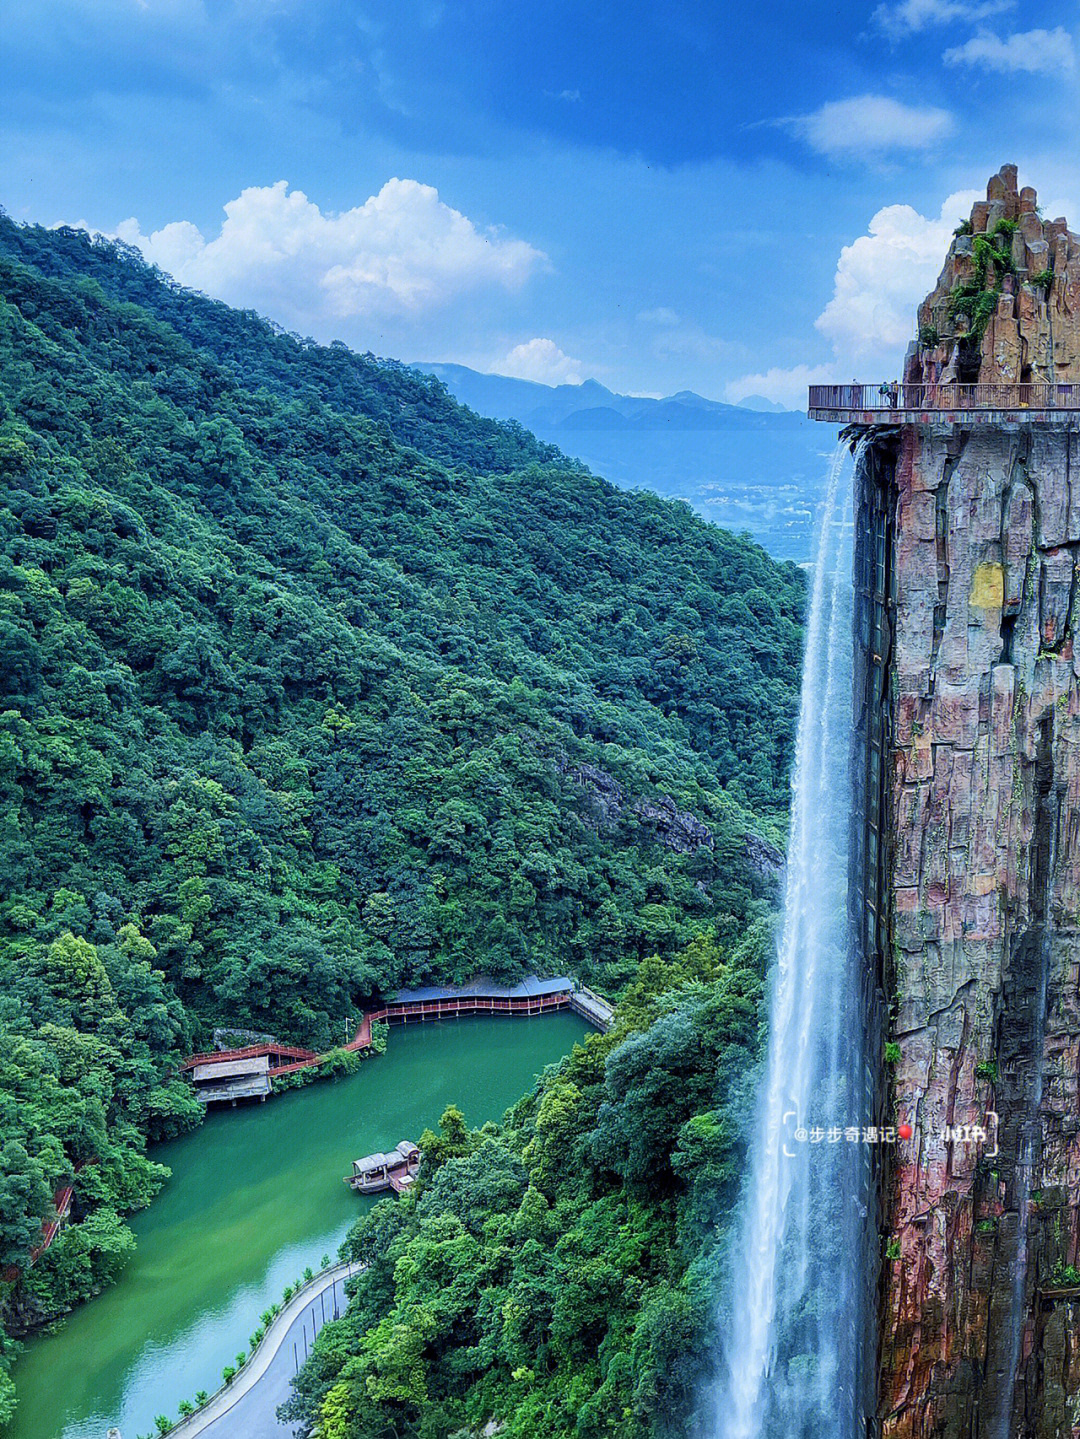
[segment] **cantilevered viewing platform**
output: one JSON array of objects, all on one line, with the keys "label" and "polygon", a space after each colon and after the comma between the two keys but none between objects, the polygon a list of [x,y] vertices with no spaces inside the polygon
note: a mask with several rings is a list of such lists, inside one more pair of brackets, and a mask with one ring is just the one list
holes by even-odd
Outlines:
[{"label": "cantilevered viewing platform", "polygon": [[1036,424],[1060,427],[1080,427],[1080,384],[1023,383],[1021,384],[991,383],[923,383],[814,385],[809,388],[808,418],[839,425],[883,426],[889,424],[927,426],[991,427],[999,429]]}]

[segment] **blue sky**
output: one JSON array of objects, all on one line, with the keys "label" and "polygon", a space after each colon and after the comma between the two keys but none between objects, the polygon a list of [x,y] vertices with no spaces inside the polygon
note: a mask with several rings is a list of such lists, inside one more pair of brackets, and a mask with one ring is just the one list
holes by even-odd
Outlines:
[{"label": "blue sky", "polygon": [[882,3],[570,3],[566,0],[356,0],[349,4],[245,0],[7,0],[0,44],[1,203],[17,219],[84,224],[128,239],[186,283],[264,312],[299,332],[410,360],[448,360],[554,382],[595,376],[616,389],[659,394],[690,387],[717,399],[758,391],[795,403],[807,378],[885,374],[901,354],[914,302],[931,285],[959,212],[1002,161],[1013,160],[1050,209],[1080,225],[1076,8],[1029,0],[886,0]]}]

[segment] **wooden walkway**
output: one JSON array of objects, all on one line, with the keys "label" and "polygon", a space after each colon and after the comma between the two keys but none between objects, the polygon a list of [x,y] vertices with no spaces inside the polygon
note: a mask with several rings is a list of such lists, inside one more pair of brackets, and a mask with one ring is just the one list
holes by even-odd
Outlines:
[{"label": "wooden walkway", "polygon": [[[54,1218],[42,1221],[40,1242],[31,1250],[27,1267],[32,1267],[41,1256],[53,1243],[70,1213],[75,1185],[69,1184],[56,1189],[53,1198]],[[7,1283],[15,1283],[21,1272],[18,1265],[12,1264],[0,1271],[0,1281]],[[75,1167],[77,1171],[83,1167],[81,1163]]]},{"label": "wooden walkway", "polygon": [[[206,1052],[192,1055],[183,1060],[180,1067],[181,1073],[187,1073],[199,1066],[229,1063],[250,1058],[268,1057],[270,1061],[269,1072],[271,1078],[325,1063],[335,1051],[320,1053],[303,1047],[271,1042],[265,1042],[237,1049]],[[365,1013],[352,1040],[342,1047],[347,1053],[366,1050],[371,1044],[371,1022],[382,1017],[382,1012]]]},{"label": "wooden walkway", "polygon": [[[579,987],[573,990],[510,997],[466,993],[406,1002],[393,1001],[378,1009],[364,1013],[352,1040],[343,1046],[345,1052],[360,1052],[371,1048],[373,1023],[410,1023],[444,1020],[472,1014],[536,1015],[571,1008],[603,1032],[609,1027],[613,1012],[611,1006],[587,989]],[[283,1044],[274,1041],[231,1050],[198,1053],[185,1059],[180,1067],[182,1073],[189,1073],[198,1066],[229,1063],[248,1058],[268,1057],[270,1080],[326,1063],[335,1051],[320,1053],[302,1047]]]},{"label": "wooden walkway", "polygon": [[[272,1063],[269,1071],[271,1078],[325,1063],[334,1051],[318,1054],[312,1051],[300,1051],[298,1056],[287,1062]],[[342,1047],[346,1052],[359,1052],[371,1047],[371,1026],[373,1019],[380,1018],[379,1013],[363,1015],[361,1022],[352,1040]]]},{"label": "wooden walkway", "polygon": [[570,992],[563,993],[510,997],[463,994],[450,997],[405,1003],[393,1002],[370,1017],[390,1023],[404,1023],[420,1021],[435,1021],[472,1014],[504,1014],[533,1015],[570,1007]]},{"label": "wooden walkway", "polygon": [[73,1183],[58,1189],[54,1195],[55,1218],[42,1224],[42,1241],[31,1251],[30,1264],[32,1265],[53,1242],[70,1212],[74,1188]]},{"label": "wooden walkway", "polygon": [[245,1059],[267,1057],[271,1060],[270,1073],[285,1072],[292,1067],[302,1067],[317,1061],[319,1057],[315,1051],[297,1046],[284,1045],[275,1042],[258,1044],[237,1049],[206,1052],[192,1055],[182,1061],[180,1068],[183,1074],[199,1066],[233,1062]]}]

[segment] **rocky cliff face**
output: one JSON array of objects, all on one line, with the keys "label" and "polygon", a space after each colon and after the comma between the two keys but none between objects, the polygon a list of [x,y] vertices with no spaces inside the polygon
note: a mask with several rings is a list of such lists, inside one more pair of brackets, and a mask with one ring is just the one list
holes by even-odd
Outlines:
[{"label": "rocky cliff face", "polygon": [[936,287],[919,308],[919,343],[909,360],[908,381],[990,383],[1080,383],[1080,236],[1070,231],[1065,217],[1045,221],[1038,212],[1036,190],[1030,187],[1017,190],[1017,166],[1006,165],[988,181],[986,200],[975,202],[969,219],[958,227]]},{"label": "rocky cliff face", "polygon": [[[891,931],[889,1040],[898,1047],[890,1095],[897,1122],[911,1123],[913,1137],[897,1146],[883,1194],[885,1238],[881,1309],[880,1426],[888,1437],[1080,1436],[1080,1274],[1080,1181],[1080,657],[1075,648],[1080,606],[1080,412],[1053,423],[992,428],[926,424],[873,435],[877,462],[890,474],[894,586],[891,753],[885,779],[890,826],[886,892]],[[1034,191],[1016,191],[1014,167],[1003,167],[952,248],[939,286],[919,314],[925,330],[945,295],[971,283],[972,243],[1005,219],[1010,261],[978,347],[978,379],[1080,378],[1080,243],[1061,220],[1045,225],[1034,211]],[[960,341],[913,350],[908,379],[932,362],[954,363]],[[1032,282],[1036,265],[1053,277]]]}]

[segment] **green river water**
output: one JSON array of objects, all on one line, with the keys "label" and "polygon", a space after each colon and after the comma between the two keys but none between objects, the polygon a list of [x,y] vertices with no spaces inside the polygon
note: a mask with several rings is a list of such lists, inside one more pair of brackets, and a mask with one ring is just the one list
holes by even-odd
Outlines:
[{"label": "green river water", "polygon": [[391,1146],[435,1124],[446,1104],[457,1103],[473,1126],[496,1118],[531,1086],[534,1076],[590,1031],[585,1022],[567,1012],[532,1018],[472,1019],[391,1029],[387,1054],[369,1059],[354,1076],[273,1097],[263,1104],[215,1111],[198,1131],[153,1149],[153,1157],[171,1167],[174,1175],[148,1210],[131,1217],[138,1248],[119,1283],[71,1315],[58,1333],[33,1339],[14,1368],[19,1410],[3,1439],[104,1439],[108,1426],[117,1425],[126,1439],[153,1432],[155,1414],[176,1415],[179,1401],[219,1386],[222,1367],[247,1345],[261,1313],[309,1263],[316,1269],[324,1252],[333,1257],[352,1220],[374,1201],[356,1197],[341,1180],[354,1157]]}]

